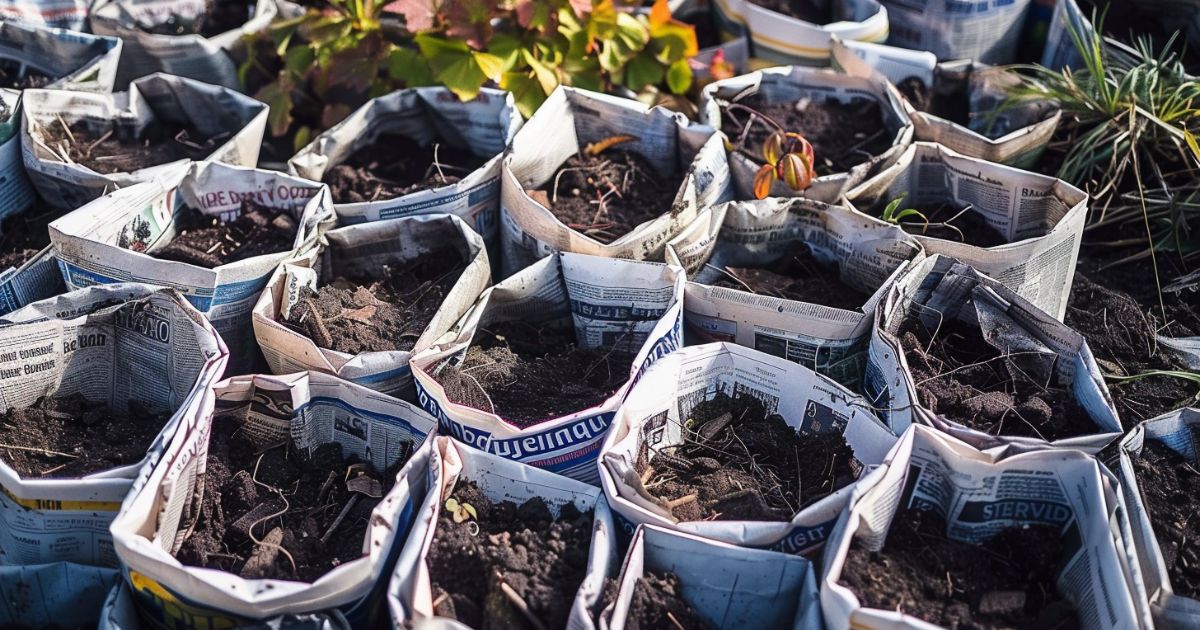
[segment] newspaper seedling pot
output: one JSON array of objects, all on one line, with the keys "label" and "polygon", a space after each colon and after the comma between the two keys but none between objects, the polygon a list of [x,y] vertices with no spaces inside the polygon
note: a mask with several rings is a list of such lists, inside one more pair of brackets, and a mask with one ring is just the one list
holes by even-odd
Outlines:
[{"label": "newspaper seedling pot", "polygon": [[865,352],[875,306],[892,278],[922,253],[918,243],[896,226],[868,225],[847,208],[801,198],[772,198],[753,202],[731,202],[707,211],[667,246],[668,261],[684,266],[690,274],[685,292],[684,319],[688,334],[700,342],[730,341],[799,363],[854,389],[859,388],[866,361]]},{"label": "newspaper seedling pot", "polygon": [[775,549],[788,553],[808,553],[820,547],[851,492],[853,482],[864,467],[879,463],[896,438],[869,411],[865,401],[832,381],[794,363],[732,344],[715,343],[685,348],[663,358],[643,374],[624,401],[601,450],[600,480],[624,527],[651,524],[743,546]]},{"label": "newspaper seedling pot", "polygon": [[122,41],[114,37],[105,37],[29,23],[7,21],[0,24],[0,86],[11,88],[49,88],[106,93],[113,89],[122,46]]},{"label": "newspaper seedling pot", "polygon": [[[1005,453],[981,451],[929,427],[913,426],[900,438],[883,465],[860,479],[849,508],[841,514],[822,560],[821,603],[827,627],[845,627],[852,617],[856,626],[866,628],[926,628],[964,624],[1024,627],[1060,627],[1078,611],[1079,625],[1106,628],[1152,628],[1140,579],[1130,569],[1128,526],[1115,478],[1092,457],[1074,450],[1048,449]],[[920,576],[927,578],[920,586],[908,581]],[[1105,614],[1095,616],[1095,605],[1105,606]]]},{"label": "newspaper seedling pot", "polygon": [[416,506],[408,488],[424,484],[425,468],[414,467],[412,454],[431,438],[436,422],[414,406],[319,372],[302,372],[284,376],[255,375],[228,379],[217,384],[198,411],[200,419],[186,431],[178,431],[157,466],[142,469],[113,529],[115,545],[140,613],[157,625],[172,626],[184,617],[211,627],[230,627],[277,616],[337,609],[356,627],[377,627],[386,573],[409,531]]},{"label": "newspaper seedling pot", "polygon": [[[523,124],[510,93],[485,87],[474,100],[463,102],[442,86],[404,89],[369,101],[338,124],[316,137],[288,162],[289,172],[304,178],[329,183],[339,218],[346,224],[434,213],[447,213],[459,216],[483,236],[495,258],[499,256],[498,240],[501,155]],[[410,159],[406,169],[394,164],[396,154]],[[438,148],[438,164],[453,163],[439,170],[432,162],[434,146]],[[405,143],[420,146],[405,152],[397,148]]]},{"label": "newspaper seedling pot", "polygon": [[395,625],[422,627],[434,617],[458,620],[455,627],[593,628],[606,578],[615,574],[617,562],[614,524],[605,497],[598,488],[467,447],[441,436],[418,455],[428,468],[423,498],[416,514],[416,524],[399,558],[389,591],[389,601]]},{"label": "newspaper seedling pot", "polygon": [[416,400],[408,359],[443,336],[468,310],[490,282],[490,266],[483,240],[458,217],[444,214],[417,216],[343,227],[326,233],[318,250],[280,266],[255,305],[253,317],[255,335],[273,372],[288,373],[298,366],[334,374],[361,385],[408,400]]},{"label": "newspaper seedling pot", "polygon": [[558,251],[637,260],[662,260],[664,244],[695,219],[703,208],[731,198],[727,165],[720,138],[707,127],[690,122],[682,115],[660,107],[648,108],[636,101],[565,87],[556,90],[515,137],[511,151],[504,159],[502,178],[502,275],[507,277],[545,256]]},{"label": "newspaper seedling pot", "polygon": [[[630,383],[650,364],[682,345],[683,270],[675,266],[562,253],[542,260],[485,291],[477,303],[450,333],[411,360],[420,404],[439,419],[445,432],[476,448],[592,483],[596,480],[595,454]],[[623,287],[639,286],[638,296],[632,298]]]},{"label": "newspaper seedling pot", "polygon": [[845,190],[861,182],[870,174],[893,163],[912,140],[912,124],[903,107],[899,93],[882,78],[853,77],[824,70],[786,65],[710,83],[701,93],[700,121],[723,131],[729,150],[729,165],[739,199],[756,198],[755,176],[763,162],[764,140],[777,129],[764,115],[787,132],[799,133],[813,145],[815,177],[802,191],[794,189],[781,180],[775,180],[766,197],[805,197],[833,204]]},{"label": "newspaper seedling pot", "polygon": [[22,155],[22,145],[20,133],[22,122],[23,100],[21,91],[4,88],[0,88],[0,196],[7,200],[4,208],[0,209],[0,218],[26,209],[36,200],[36,193],[26,173]]},{"label": "newspaper seedling pot", "polygon": [[768,0],[714,0],[713,5],[718,24],[726,38],[746,34],[750,39],[755,57],[777,64],[798,64],[810,66],[823,66],[828,65],[830,46],[834,38],[878,42],[886,40],[888,36],[888,10],[874,0],[826,4],[833,9],[825,13],[813,5],[812,11],[796,17],[788,3]]},{"label": "newspaper seedling pot", "polygon": [[[6,607],[0,614],[0,623],[13,627],[95,627],[109,592],[121,579],[118,569],[82,565],[66,562],[0,567],[0,583],[6,584],[6,591],[20,593],[19,606]],[[135,626],[121,630],[137,630]]]},{"label": "newspaper seedling pot", "polygon": [[[175,291],[135,284],[118,284],[80,290],[34,303],[8,314],[0,323],[0,338],[5,349],[4,428],[0,450],[1,517],[13,535],[0,557],[0,565],[65,561],[115,567],[108,529],[140,466],[154,463],[177,428],[193,423],[195,402],[225,367],[228,352],[213,327]],[[87,407],[107,408],[101,413],[85,413]]]},{"label": "newspaper seedling pot", "polygon": [[619,580],[601,617],[601,627],[610,630],[633,628],[709,627],[714,628],[813,628],[821,625],[814,567],[808,560],[795,556],[762,550],[747,549],[653,526],[647,525],[637,529],[623,563]]},{"label": "newspaper seedling pot", "polygon": [[[908,148],[896,163],[845,194],[851,206],[869,220],[880,221],[889,205],[899,211],[892,219],[910,232],[929,254],[949,255],[1004,283],[1009,288],[1060,320],[1064,315],[1087,212],[1087,194],[1061,180],[960,155],[940,145],[921,142]],[[942,213],[934,216],[897,216],[906,208]],[[991,243],[1003,241],[988,247],[971,243]]]}]

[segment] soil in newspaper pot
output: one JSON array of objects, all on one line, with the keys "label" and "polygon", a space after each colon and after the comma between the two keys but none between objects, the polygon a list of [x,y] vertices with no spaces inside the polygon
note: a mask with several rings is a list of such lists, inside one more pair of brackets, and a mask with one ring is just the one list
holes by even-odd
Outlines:
[{"label": "soil in newspaper pot", "polygon": [[819,69],[789,66],[760,71],[712,83],[703,89],[700,108],[701,121],[719,128],[725,136],[733,178],[740,198],[747,199],[771,196],[804,196],[832,203],[846,189],[895,160],[912,139],[912,125],[902,105],[899,93],[883,79],[855,77]]},{"label": "soil in newspaper pot", "polygon": [[50,243],[48,224],[64,213],[36,199],[31,207],[3,217],[0,221],[0,314],[11,312],[29,303],[63,293],[66,288],[56,262]]},{"label": "soil in newspaper pot", "polygon": [[490,283],[489,263],[482,239],[459,218],[451,215],[426,215],[349,226],[325,233],[321,248],[302,259],[285,264],[275,274],[257,303],[254,318],[256,336],[276,373],[288,373],[298,365],[331,373],[383,392],[414,400],[408,360],[412,353],[428,347],[456,323]]},{"label": "soil in newspaper pot", "polygon": [[867,217],[900,226],[915,237],[929,254],[947,254],[1000,280],[1060,320],[1065,311],[1070,278],[1073,271],[1087,211],[1087,195],[1062,180],[961,155],[937,144],[918,142],[909,147],[895,164],[845,194],[852,207]]},{"label": "soil in newspaper pot", "polygon": [[0,88],[30,89],[35,88],[54,88],[103,92],[112,91],[122,46],[119,39],[61,30],[35,24],[15,21],[0,23]]},{"label": "soil in newspaper pot", "polygon": [[267,106],[235,91],[169,75],[157,74],[133,82],[125,99],[111,94],[83,94],[49,90],[25,90],[25,119],[22,132],[27,170],[43,198],[57,206],[73,209],[111,190],[138,182],[170,177],[186,170],[188,162],[208,160],[252,166],[256,162],[268,111]]}]

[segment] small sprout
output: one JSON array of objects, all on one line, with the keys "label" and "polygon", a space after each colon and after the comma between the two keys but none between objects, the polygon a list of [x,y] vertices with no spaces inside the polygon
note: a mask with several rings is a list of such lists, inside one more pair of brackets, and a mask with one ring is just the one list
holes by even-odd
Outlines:
[{"label": "small sprout", "polygon": [[630,135],[614,135],[589,144],[584,149],[587,154],[591,156],[595,156],[617,145],[638,139],[634,136]]},{"label": "small sprout", "polygon": [[882,213],[880,218],[884,221],[891,224],[898,225],[901,219],[911,216],[915,216],[920,218],[923,223],[928,224],[928,218],[921,212],[914,208],[899,209],[906,194],[901,194],[887,204]]},{"label": "small sprout", "polygon": [[754,192],[756,198],[761,199],[767,197],[776,180],[780,180],[793,190],[800,191],[807,189],[816,177],[814,168],[815,160],[814,150],[810,142],[800,134],[776,130],[763,141],[762,156],[765,162],[755,175]]},{"label": "small sprout", "polygon": [[452,513],[452,516],[455,523],[462,523],[470,519],[471,520],[477,519],[477,513],[474,507],[467,503],[459,503],[455,498],[451,497],[445,501],[445,509]]}]

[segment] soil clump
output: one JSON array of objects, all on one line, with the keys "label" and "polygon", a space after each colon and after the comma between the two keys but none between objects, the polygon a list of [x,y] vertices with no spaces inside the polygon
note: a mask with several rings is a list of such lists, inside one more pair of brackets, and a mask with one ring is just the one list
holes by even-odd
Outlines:
[{"label": "soil clump", "polygon": [[648,572],[637,580],[625,627],[631,630],[651,630],[663,628],[674,628],[678,630],[707,630],[712,627],[694,612],[692,608],[681,595],[680,582],[677,574]]},{"label": "soil clump", "polygon": [[329,187],[336,203],[358,203],[392,199],[416,192],[454,184],[484,164],[486,160],[464,149],[459,149],[443,142],[422,146],[408,137],[392,133],[380,134],[375,141],[358,149],[345,161],[330,168],[322,179]]}]

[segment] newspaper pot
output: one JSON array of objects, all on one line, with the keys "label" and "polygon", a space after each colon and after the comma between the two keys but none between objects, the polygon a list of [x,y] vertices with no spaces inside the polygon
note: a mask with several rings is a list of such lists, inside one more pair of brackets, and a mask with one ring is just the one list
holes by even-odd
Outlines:
[{"label": "newspaper pot", "polygon": [[891,31],[887,40],[889,44],[900,47],[931,52],[941,60],[971,59],[990,64],[1008,64],[1017,61],[1017,55],[1030,0],[1014,0],[1010,2],[974,6],[965,11],[961,7],[950,4],[919,6],[895,0],[879,0],[889,11]]},{"label": "newspaper pot", "polygon": [[[420,404],[441,422],[442,432],[480,450],[597,485],[596,460],[600,444],[628,387],[648,365],[682,346],[683,270],[672,265],[562,253],[546,258],[486,290],[456,328],[433,347],[414,356],[411,363]],[[613,348],[618,340],[638,350],[629,368],[630,379],[600,404],[523,428],[507,421],[502,415],[451,401],[436,377],[445,367],[460,364],[478,331],[510,320],[573,327],[578,348]],[[625,287],[638,287],[633,294]]]},{"label": "newspaper pot", "polygon": [[[839,41],[833,47],[834,63],[843,71],[856,76],[868,76],[878,71],[895,83],[906,97],[902,102],[913,123],[915,140],[938,143],[963,155],[1025,169],[1035,168],[1059,123],[1062,113],[1054,101],[1028,100],[1016,105],[1007,103],[1007,90],[1019,80],[1012,71],[968,60],[961,60],[930,64],[927,70],[920,67],[923,61],[937,61],[931,54],[887,46]],[[952,110],[962,103],[968,103],[969,125],[933,113],[941,103],[948,103],[940,108]]]},{"label": "newspaper pot", "polygon": [[[1175,628],[1194,627],[1200,620],[1200,601],[1192,597],[1176,594],[1170,579],[1170,568],[1164,554],[1164,548],[1169,548],[1174,563],[1184,550],[1183,543],[1159,542],[1151,515],[1143,498],[1143,486],[1134,467],[1134,461],[1140,458],[1146,441],[1156,441],[1195,464],[1197,460],[1197,451],[1192,437],[1200,424],[1200,409],[1185,408],[1145,421],[1138,425],[1121,440],[1117,463],[1112,467],[1119,481],[1125,503],[1128,508],[1132,539],[1137,558],[1137,567],[1145,584],[1145,593],[1150,595],[1149,604],[1157,628]],[[1168,528],[1175,526],[1165,521],[1162,526]]]},{"label": "newspaper pot", "polygon": [[[681,114],[659,107],[649,108],[634,100],[563,87],[556,89],[514,138],[512,149],[503,161],[501,203],[502,277],[506,277],[556,251],[641,260],[662,260],[664,243],[693,221],[702,208],[731,198],[727,165],[720,137],[707,127],[690,122]],[[661,208],[662,214],[637,226],[610,243],[603,243],[561,222],[547,205],[528,195],[527,190],[554,183],[557,168],[588,145],[618,136],[632,137],[615,147],[642,156],[664,176],[682,176],[683,181],[670,208]]]},{"label": "newspaper pot", "polygon": [[435,432],[434,420],[412,405],[322,373],[302,372],[283,376],[256,375],[235,377],[219,382],[197,411],[198,422],[177,432],[157,466],[142,468],[112,528],[115,547],[141,616],[156,626],[172,627],[185,622],[206,627],[229,627],[284,614],[339,609],[354,627],[370,627],[381,608],[385,576],[410,529],[417,502],[408,497],[410,486],[424,486],[425,469],[406,464],[397,475],[394,485],[375,506],[363,538],[362,557],[344,563],[311,582],[273,579],[247,579],[230,572],[182,565],[174,556],[194,525],[203,495],[210,436],[216,423],[241,422],[248,440],[263,447],[289,439],[298,449],[309,452],[328,442],[340,442],[344,453],[356,456],[379,472],[395,466],[402,455],[416,451]]},{"label": "newspaper pot", "polygon": [[778,64],[795,64],[811,66],[828,66],[830,45],[833,37],[882,43],[889,35],[889,11],[877,0],[857,0],[842,3],[834,2],[831,8],[831,22],[823,25],[796,18],[759,5],[752,0],[714,0],[714,9],[723,32],[732,35],[748,34],[753,47],[754,56]]},{"label": "newspaper pot", "polygon": [[0,22],[0,59],[14,63],[24,72],[35,72],[46,76],[46,88],[107,93],[112,91],[123,44],[118,38],[99,36],[30,23],[14,22]]},{"label": "newspaper pot", "polygon": [[[864,390],[887,425],[899,435],[911,424],[931,425],[981,449],[998,448],[1068,447],[1095,453],[1121,435],[1122,428],[1101,373],[1084,338],[996,280],[947,256],[935,255],[916,264],[896,279],[876,310],[875,325],[870,342]],[[1053,387],[1070,394],[1095,426],[1093,431],[1048,442],[1042,438],[1003,433],[995,435],[971,428],[957,420],[934,412],[922,403],[901,337],[914,324],[928,331],[940,330],[954,323],[979,332],[987,346],[1005,357],[1005,361],[1047,389]],[[977,416],[988,417],[981,409]]]},{"label": "newspaper pot", "polygon": [[[251,370],[258,356],[252,335],[251,310],[276,267],[285,260],[304,254],[316,245],[318,234],[334,218],[328,192],[325,186],[275,172],[206,162],[197,163],[171,182],[145,182],[109,194],[50,224],[50,234],[64,279],[70,288],[134,279],[177,289],[212,321],[232,350],[231,370]],[[249,258],[210,268],[155,257],[176,235],[176,222],[193,210],[228,222],[237,218],[245,201],[253,201],[291,216],[299,227],[292,247],[285,251]]]},{"label": "newspaper pot", "polygon": [[845,194],[851,206],[870,221],[878,221],[876,208],[903,195],[902,207],[932,206],[946,202],[960,209],[968,205],[1005,243],[990,247],[914,234],[927,253],[949,255],[999,280],[1039,308],[1061,320],[1065,313],[1087,212],[1087,195],[1063,180],[963,156],[933,143],[915,143],[890,167]]},{"label": "newspaper pot", "polygon": [[[712,220],[696,222],[668,244],[667,261],[684,267],[690,274],[685,290],[684,317],[688,337],[703,342],[727,341],[753,348],[803,365],[856,391],[866,366],[866,349],[876,304],[885,292],[891,279],[922,253],[920,245],[898,226],[868,224],[848,208],[801,198],[770,198],[758,201],[726,203],[705,214]],[[793,255],[798,245],[807,249],[817,264],[836,270],[841,286],[817,278],[826,294],[853,291],[864,297],[853,310],[829,305],[834,302],[809,302],[731,288],[728,268],[769,268]]]},{"label": "newspaper pot", "polygon": [[1012,454],[980,451],[943,433],[925,426],[914,426],[903,434],[882,465],[859,480],[849,507],[840,516],[822,558],[821,605],[827,627],[846,627],[853,618],[854,627],[868,629],[898,628],[929,629],[937,626],[894,610],[875,609],[864,606],[853,591],[840,583],[848,552],[854,543],[874,552],[881,548],[894,517],[907,509],[931,510],[947,518],[948,538],[979,545],[1005,527],[1031,525],[1061,527],[1066,568],[1057,578],[1058,589],[1080,612],[1080,626],[1100,628],[1153,628],[1138,579],[1129,567],[1128,538],[1123,506],[1114,478],[1092,456],[1070,449],[1042,449]]},{"label": "newspaper pot", "polygon": [[47,564],[8,566],[0,568],[0,591],[8,604],[0,610],[0,622],[8,627],[22,628],[94,627],[104,604],[107,592],[118,581],[119,573],[117,569],[75,564],[67,562],[55,562]]},{"label": "newspaper pot", "polygon": [[596,487],[498,456],[467,447],[447,437],[438,437],[415,457],[421,458],[420,466],[427,467],[413,527],[397,562],[387,594],[393,622],[397,627],[419,626],[435,616],[434,596],[428,558],[441,511],[460,480],[472,480],[489,500],[496,503],[508,501],[518,505],[537,496],[542,499],[555,517],[567,503],[572,503],[580,512],[593,511],[594,518],[586,573],[574,596],[567,627],[585,629],[594,627],[593,620],[601,600],[605,579],[615,574],[618,560],[613,517],[603,493]]},{"label": "newspaper pot", "polygon": [[[288,162],[289,173],[319,182],[327,177],[331,169],[352,157],[357,152],[374,144],[382,134],[397,134],[410,138],[423,146],[438,143],[469,151],[488,162],[454,183],[396,197],[367,201],[334,203],[341,224],[349,224],[423,214],[446,213],[459,216],[483,236],[494,254],[498,255],[498,226],[501,156],[523,122],[510,93],[485,87],[474,100],[462,102],[445,87],[423,87],[396,91],[369,101],[341,122],[318,136]],[[339,199],[338,191],[333,191],[335,199]]]},{"label": "newspaper pot", "polygon": [[688,432],[683,426],[696,406],[719,395],[751,396],[762,402],[768,413],[777,413],[802,436],[841,433],[861,466],[878,465],[897,438],[877,420],[864,400],[838,384],[794,363],[734,344],[714,343],[684,348],[664,358],[647,370],[630,390],[601,449],[599,471],[601,482],[621,525],[628,531],[641,524],[649,524],[742,546],[771,549],[791,554],[808,554],[820,548],[853,489],[852,483],[803,508],[786,521],[714,520],[679,521],[661,499],[646,489],[641,462],[682,444]]},{"label": "newspaper pot", "polygon": [[616,598],[611,609],[606,609],[600,626],[609,630],[624,630],[639,579],[649,574],[673,574],[679,579],[678,594],[698,617],[714,628],[791,628],[798,630],[821,627],[821,618],[814,566],[805,558],[764,550],[748,549],[650,525],[643,525],[636,530],[621,569]]},{"label": "newspaper pot", "polygon": [[121,89],[143,76],[158,72],[167,73],[233,89],[239,88],[237,67],[229,53],[247,35],[257,34],[267,29],[278,13],[277,5],[271,0],[254,0],[244,23],[233,29],[207,36],[200,34],[172,35],[151,33],[150,29],[191,28],[194,20],[204,19],[212,5],[202,0],[171,0],[165,7],[150,0],[101,0],[93,5],[89,21],[92,30],[98,34],[118,37],[125,42],[116,86]]},{"label": "newspaper pot", "polygon": [[[24,99],[21,91],[4,88],[0,88],[0,201],[4,201],[0,209],[0,218],[19,212],[29,207],[35,200],[36,194],[26,173],[21,150],[22,145],[19,131],[21,124]],[[0,21],[0,26],[8,24]]]},{"label": "newspaper pot", "polygon": [[182,159],[130,172],[102,174],[80,164],[64,162],[62,155],[50,148],[49,128],[82,123],[97,139],[110,130],[122,137],[138,138],[155,123],[187,126],[207,138],[228,137],[204,159],[252,167],[256,162],[268,114],[267,105],[232,90],[169,75],[156,74],[135,81],[125,94],[94,94],[53,90],[25,90],[23,97],[26,113],[21,130],[25,166],[40,195],[50,203],[63,209],[73,210],[111,190],[146,181],[171,179],[186,170],[190,160]]},{"label": "newspaper pot", "polygon": [[[409,362],[411,356],[430,346],[456,324],[491,282],[489,261],[482,238],[455,215],[438,214],[402,218],[344,227],[325,233],[320,247],[299,259],[282,264],[275,272],[254,308],[253,321],[255,335],[271,370],[277,374],[306,369],[329,373],[372,389],[415,402],[415,394]],[[454,248],[467,265],[448,292],[443,302],[409,350],[373,351],[350,354],[318,346],[314,340],[286,325],[282,321],[300,299],[304,286],[314,291],[340,277],[373,277],[379,269],[402,268],[447,246]]]},{"label": "newspaper pot", "polygon": [[[880,105],[885,135],[891,138],[890,148],[845,172],[821,175],[804,191],[795,191],[781,181],[776,181],[769,192],[772,197],[806,197],[833,204],[844,191],[860,183],[872,173],[892,164],[912,141],[913,129],[898,92],[882,78],[854,77],[825,70],[794,66],[782,66],[759,71],[711,83],[702,90],[699,109],[700,121],[719,130],[722,126],[723,106],[732,100],[759,94],[768,104],[794,102],[804,99],[853,105],[871,99]],[[729,167],[739,200],[753,198],[754,176],[759,167],[759,147],[750,147],[753,158],[740,151],[729,153]]]},{"label": "newspaper pot", "polygon": [[65,393],[85,393],[90,400],[104,402],[120,412],[136,401],[151,413],[172,413],[153,443],[147,445],[145,458],[138,462],[77,478],[24,477],[0,458],[0,515],[5,525],[0,530],[0,565],[21,565],[63,561],[105,566],[116,566],[108,529],[140,466],[153,464],[178,427],[192,423],[196,400],[223,371],[227,358],[227,349],[211,325],[175,291],[136,284],[119,284],[80,290],[31,304],[0,319],[0,346],[5,349],[6,368],[0,394],[6,408],[28,407],[42,397]]},{"label": "newspaper pot", "polygon": [[[100,611],[97,630],[142,630],[146,625],[139,620],[137,607],[129,585],[122,580],[118,580],[109,591]],[[350,624],[338,610],[311,613],[301,613],[280,615],[260,622],[237,626],[240,630],[352,630]],[[97,617],[93,615],[88,621],[95,622]]]}]

